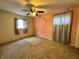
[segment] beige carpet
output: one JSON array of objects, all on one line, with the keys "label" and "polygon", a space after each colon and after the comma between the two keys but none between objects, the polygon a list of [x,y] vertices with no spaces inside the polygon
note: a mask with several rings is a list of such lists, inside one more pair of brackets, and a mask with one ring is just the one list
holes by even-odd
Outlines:
[{"label": "beige carpet", "polygon": [[7,44],[1,47],[0,48],[0,59],[79,59],[79,49],[78,49],[71,47],[61,44],[53,42],[53,41],[40,38],[36,37],[32,37],[24,39],[11,43]]}]

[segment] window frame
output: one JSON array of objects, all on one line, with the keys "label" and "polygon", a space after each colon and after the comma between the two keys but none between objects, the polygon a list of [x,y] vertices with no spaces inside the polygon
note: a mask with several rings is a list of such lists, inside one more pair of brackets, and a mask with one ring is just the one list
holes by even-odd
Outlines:
[{"label": "window frame", "polygon": [[[17,29],[17,20],[22,18],[16,18],[15,16],[14,21],[14,26],[15,34],[18,35],[21,33],[19,31],[20,29]],[[27,33],[28,31],[28,20],[24,19],[22,19],[24,23],[25,21],[26,23],[27,28],[24,28],[20,30],[23,30],[23,33]],[[24,24],[23,23],[23,25],[24,25]]]}]

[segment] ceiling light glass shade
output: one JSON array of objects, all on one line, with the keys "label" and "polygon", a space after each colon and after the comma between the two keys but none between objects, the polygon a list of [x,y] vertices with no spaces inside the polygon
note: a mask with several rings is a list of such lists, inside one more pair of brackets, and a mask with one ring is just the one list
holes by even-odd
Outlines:
[{"label": "ceiling light glass shade", "polygon": [[35,16],[36,16],[36,12],[33,12],[32,15]]}]

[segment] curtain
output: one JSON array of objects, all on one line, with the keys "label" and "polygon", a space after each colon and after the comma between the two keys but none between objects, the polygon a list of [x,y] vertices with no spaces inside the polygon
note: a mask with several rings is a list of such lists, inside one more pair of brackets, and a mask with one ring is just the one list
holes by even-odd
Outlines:
[{"label": "curtain", "polygon": [[19,30],[17,28],[17,18],[14,18],[14,30],[16,31],[14,31],[17,36],[19,34]]},{"label": "curtain", "polygon": [[70,43],[70,32],[71,20],[71,12],[67,13],[54,16],[54,22],[53,20],[54,28],[54,39],[53,37],[54,41],[67,44]]},{"label": "curtain", "polygon": [[24,19],[24,24],[23,22],[24,26],[23,32],[26,33],[28,32],[28,27],[27,20]]}]

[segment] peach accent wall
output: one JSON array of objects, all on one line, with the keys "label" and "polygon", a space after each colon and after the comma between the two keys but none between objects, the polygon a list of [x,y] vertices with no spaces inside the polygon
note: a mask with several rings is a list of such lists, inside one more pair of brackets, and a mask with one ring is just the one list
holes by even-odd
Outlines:
[{"label": "peach accent wall", "polygon": [[42,17],[37,17],[35,20],[35,24],[36,34],[37,36],[51,40],[53,39],[53,15],[56,14],[57,14],[69,11],[73,11],[73,20],[72,24],[71,37],[71,45],[74,46],[75,46],[76,40],[77,30],[78,26],[79,12],[79,7],[75,7],[73,8],[64,9],[60,9],[50,12],[51,13],[47,13],[41,16]]},{"label": "peach accent wall", "polygon": [[[0,10],[0,44],[3,43],[15,40],[25,37],[29,36],[34,35],[34,25],[32,24],[34,24],[32,19],[30,18],[25,17],[21,16],[11,13],[4,11]],[[14,17],[21,18],[23,18],[27,20],[28,18],[28,29],[29,29],[27,33],[23,33],[21,29],[20,32],[20,34],[19,35],[15,35],[14,28]]]},{"label": "peach accent wall", "polygon": [[49,39],[51,40],[52,34],[52,15],[48,13],[49,14],[44,14],[44,15],[36,18],[35,22],[36,34],[36,35],[44,38]]},{"label": "peach accent wall", "polygon": [[70,45],[75,46],[77,38],[77,31],[78,27],[79,15],[79,7],[72,9],[74,10],[73,14],[73,18],[72,29],[71,36],[71,40],[72,44]]}]

